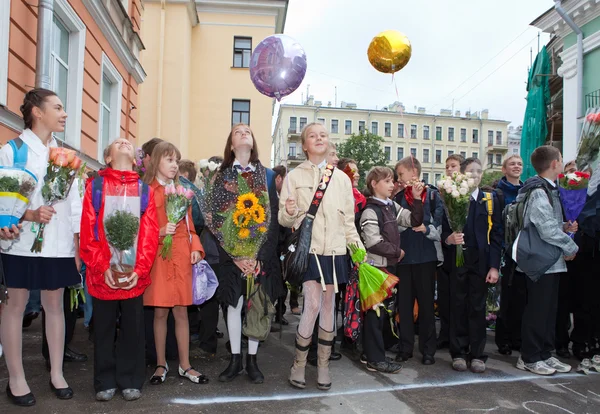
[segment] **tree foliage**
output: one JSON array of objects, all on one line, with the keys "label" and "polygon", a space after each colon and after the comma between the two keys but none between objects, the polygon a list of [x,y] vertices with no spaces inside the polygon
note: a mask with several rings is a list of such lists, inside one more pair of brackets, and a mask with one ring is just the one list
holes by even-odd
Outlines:
[{"label": "tree foliage", "polygon": [[481,186],[493,186],[494,182],[502,178],[503,176],[502,172],[498,171],[485,171],[483,174],[481,181]]},{"label": "tree foliage", "polygon": [[337,145],[337,150],[339,158],[352,158],[357,162],[357,166],[359,170],[360,176],[359,188],[363,188],[365,184],[365,179],[366,175],[371,168],[375,166],[387,166],[387,160],[382,145],[384,138],[366,131],[359,134],[353,134],[343,142]]}]

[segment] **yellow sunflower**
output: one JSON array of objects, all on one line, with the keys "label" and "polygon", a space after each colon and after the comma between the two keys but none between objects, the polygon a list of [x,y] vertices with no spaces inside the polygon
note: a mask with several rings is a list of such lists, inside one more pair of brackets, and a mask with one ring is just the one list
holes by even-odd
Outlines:
[{"label": "yellow sunflower", "polygon": [[237,210],[242,210],[248,212],[250,212],[255,209],[259,202],[258,198],[252,193],[247,193],[239,196],[236,205]]},{"label": "yellow sunflower", "polygon": [[265,219],[265,211],[263,207],[259,205],[257,205],[255,209],[251,212],[252,216],[253,219],[259,224],[263,223]]},{"label": "yellow sunflower", "polygon": [[242,228],[239,232],[238,234],[241,239],[243,239],[247,238],[250,234],[250,230],[246,228]]},{"label": "yellow sunflower", "polygon": [[233,214],[233,220],[234,224],[238,227],[246,227],[248,226],[251,219],[252,218],[250,214],[243,210],[236,210]]},{"label": "yellow sunflower", "polygon": [[267,231],[268,229],[264,226],[261,226],[257,229],[262,233],[268,232]]}]

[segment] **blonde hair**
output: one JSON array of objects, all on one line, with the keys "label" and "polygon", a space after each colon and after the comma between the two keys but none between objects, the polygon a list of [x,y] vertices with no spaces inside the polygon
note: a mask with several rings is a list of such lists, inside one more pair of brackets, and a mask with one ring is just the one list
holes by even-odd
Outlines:
[{"label": "blonde hair", "polygon": [[522,161],[523,161],[521,156],[517,154],[514,154],[508,157],[503,161],[502,168],[506,168],[508,164],[508,162],[512,159],[518,159]]},{"label": "blonde hair", "polygon": [[308,132],[309,129],[314,126],[321,126],[326,132],[329,136],[329,134],[327,130],[324,125],[318,122],[313,122],[308,124],[302,129],[301,134],[301,144],[303,147],[303,152],[308,159],[308,152],[304,150],[304,146]]}]

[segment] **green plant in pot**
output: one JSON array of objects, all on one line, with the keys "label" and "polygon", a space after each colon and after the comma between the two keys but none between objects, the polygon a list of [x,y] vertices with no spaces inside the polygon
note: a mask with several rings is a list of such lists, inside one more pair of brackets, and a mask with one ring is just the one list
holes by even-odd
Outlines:
[{"label": "green plant in pot", "polygon": [[115,283],[119,287],[124,287],[128,285],[127,281],[134,269],[133,265],[126,263],[125,256],[128,251],[133,248],[138,234],[139,224],[139,218],[129,212],[118,210],[105,220],[104,225],[106,236],[108,241],[117,253],[118,260],[115,264],[111,260],[111,269]]}]

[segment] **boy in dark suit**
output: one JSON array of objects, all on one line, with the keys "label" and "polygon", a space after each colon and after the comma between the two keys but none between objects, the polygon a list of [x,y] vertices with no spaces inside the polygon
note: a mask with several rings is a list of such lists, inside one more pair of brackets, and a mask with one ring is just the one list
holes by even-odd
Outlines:
[{"label": "boy in dark suit", "polygon": [[456,247],[464,249],[464,266],[454,270],[450,276],[451,292],[450,352],[453,360],[452,367],[459,372],[468,370],[467,360],[470,362],[472,372],[482,374],[485,370],[487,357],[484,352],[486,341],[486,321],[485,317],[487,292],[487,283],[494,283],[498,282],[503,237],[501,224],[502,212],[498,198],[492,193],[484,193],[479,187],[482,174],[481,162],[475,158],[468,158],[461,165],[461,173],[470,173],[476,187],[472,194],[464,233],[451,232],[447,220],[443,224],[442,239],[449,245],[463,245]]}]

